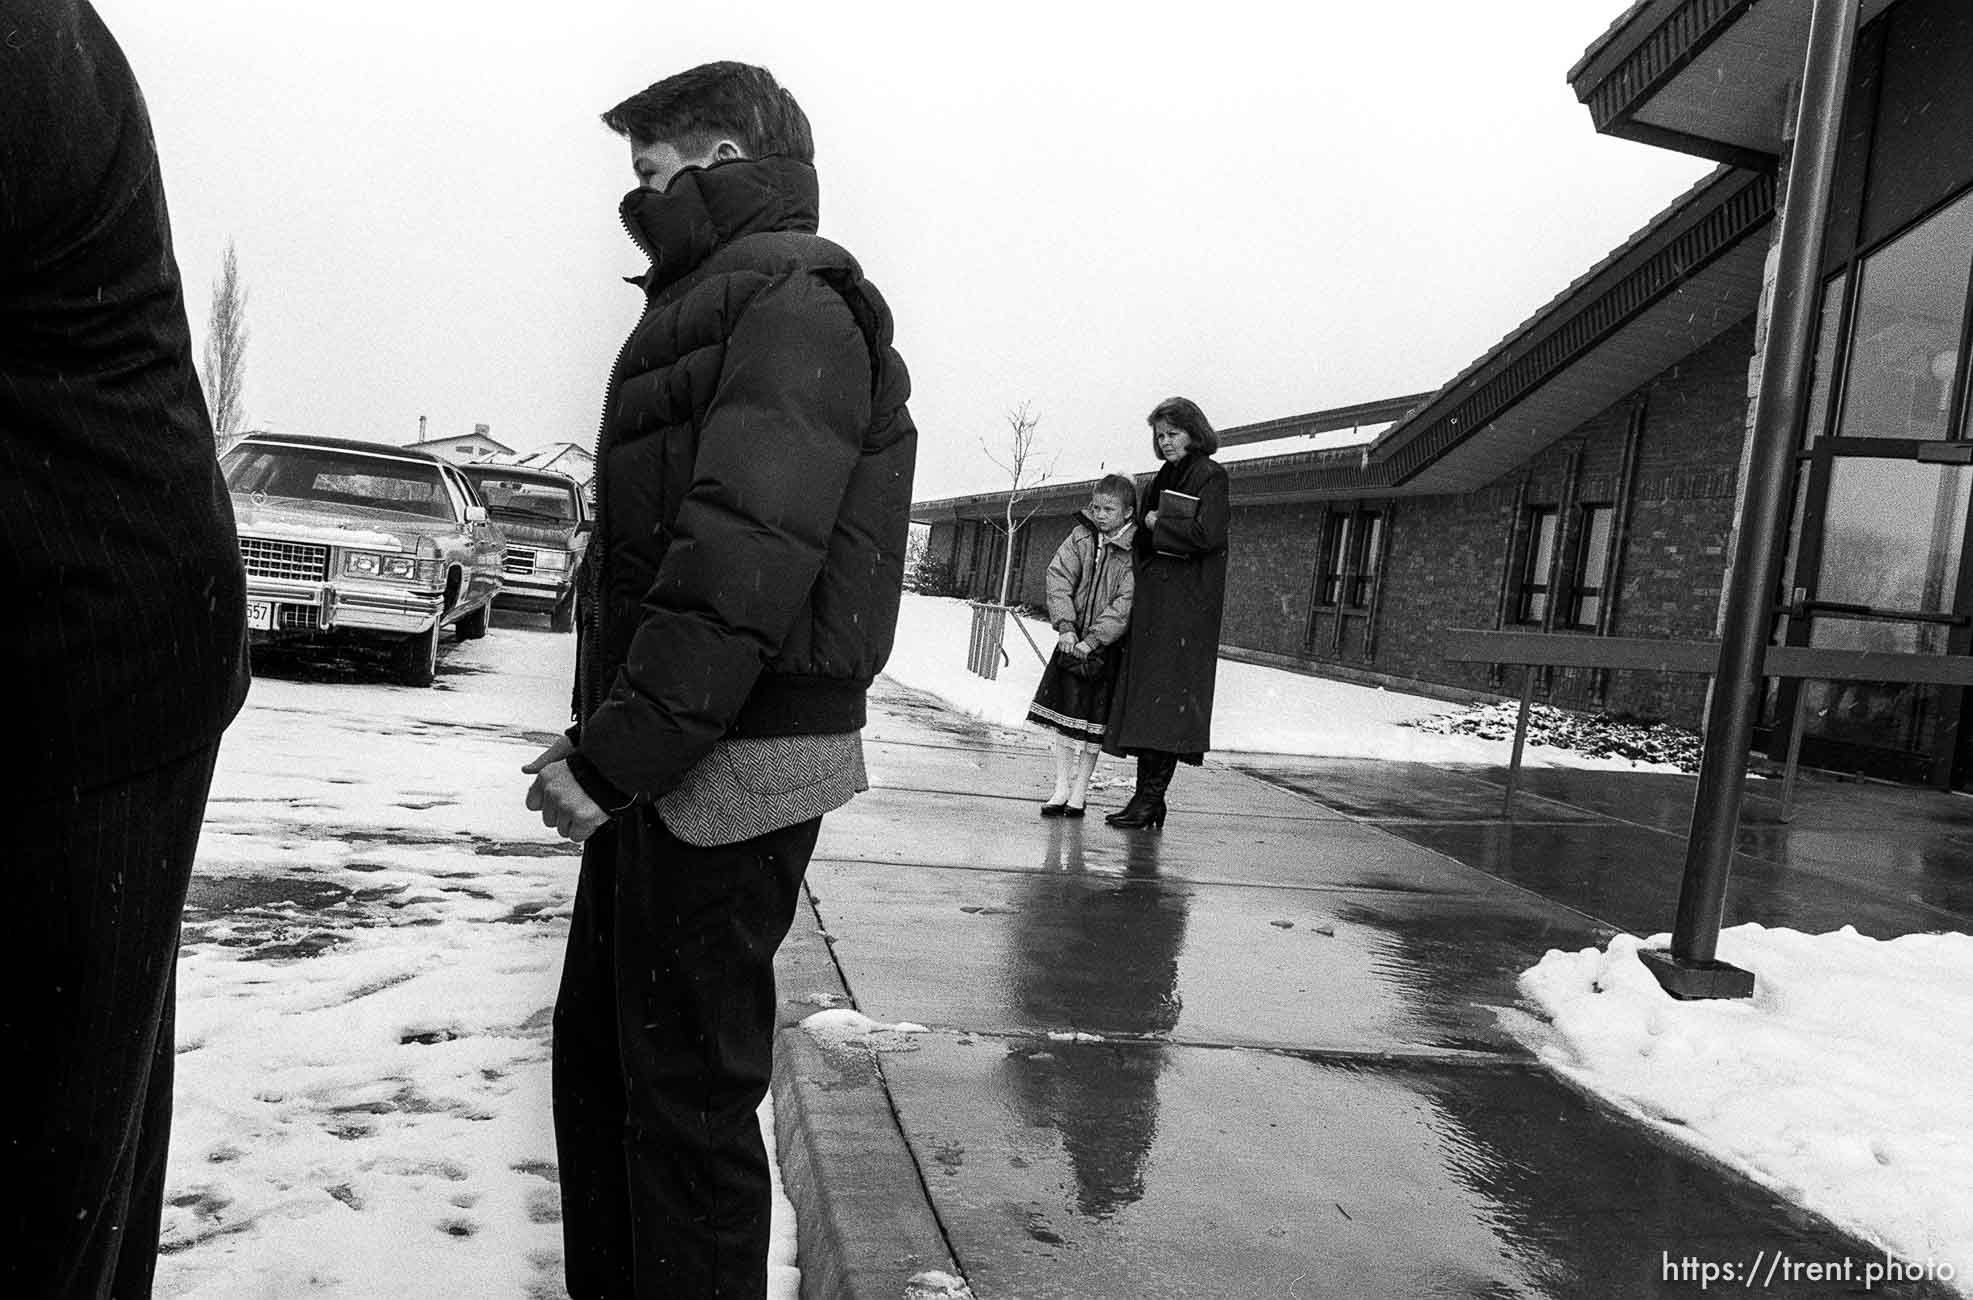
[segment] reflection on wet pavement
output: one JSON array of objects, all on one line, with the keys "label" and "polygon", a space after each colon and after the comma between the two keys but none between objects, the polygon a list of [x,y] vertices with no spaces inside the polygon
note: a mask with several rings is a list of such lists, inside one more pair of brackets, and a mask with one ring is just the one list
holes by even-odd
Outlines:
[{"label": "reflection on wet pavement", "polygon": [[[1039,750],[972,726],[944,732],[913,715],[871,746],[874,790],[828,820],[810,875],[815,910],[858,1005],[875,1017],[932,1025],[916,1052],[884,1058],[883,1075],[951,1246],[978,1296],[1627,1297],[1693,1293],[1666,1261],[1749,1259],[1779,1249],[1803,1258],[1870,1258],[1867,1246],[1561,1085],[1504,1026],[1522,1011],[1515,978],[1548,951],[1605,945],[1615,929],[1666,929],[1675,910],[1691,778],[1622,773],[1533,772],[1511,822],[1500,818],[1501,771],[1351,760],[1240,758],[1239,766],[1186,773],[1192,800],[1160,833],[1120,832],[1099,822],[1036,819],[1048,768]],[[1887,798],[1892,835],[1829,810],[1821,787],[1786,824],[1765,792],[1750,799],[1727,917],[1819,931],[1850,923],[1877,935],[1947,927],[1964,901],[1973,815],[1951,802]],[[1945,1294],[1913,1283],[1892,1295]]]},{"label": "reflection on wet pavement", "polygon": [[[1665,1283],[1665,1257],[1752,1260],[1759,1251],[1789,1250],[1796,1258],[1827,1257],[1834,1246],[1820,1222],[1755,1186],[1709,1174],[1638,1127],[1615,1122],[1533,1065],[1483,1067],[1241,1053],[1141,1043],[1013,1042],[941,1034],[885,1066],[913,1147],[939,1153],[925,1171],[977,1295],[1032,1298],[1105,1296],[1502,1297],[1637,1297],[1692,1293]],[[1914,1286],[1890,1295],[1949,1294]]]},{"label": "reflection on wet pavement", "polygon": [[[1500,818],[1500,770],[1454,771],[1411,763],[1400,773],[1361,760],[1241,760],[1241,768],[1257,778],[1348,810],[1368,823],[1639,934],[1670,929],[1683,870],[1694,777],[1651,772],[1536,769],[1522,774],[1526,791],[1511,822]],[[1775,782],[1750,778],[1727,901],[1727,924],[1748,920],[1820,933],[1849,923],[1876,938],[1973,925],[1973,801],[1948,793],[1818,776],[1802,781],[1789,820],[1783,821]]]}]

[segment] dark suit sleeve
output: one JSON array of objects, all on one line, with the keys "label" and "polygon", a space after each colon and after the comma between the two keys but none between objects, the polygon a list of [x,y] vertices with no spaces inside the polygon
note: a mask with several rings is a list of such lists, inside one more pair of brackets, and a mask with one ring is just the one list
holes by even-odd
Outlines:
[{"label": "dark suit sleeve", "polygon": [[1196,485],[1177,486],[1176,490],[1192,493],[1199,498],[1196,512],[1191,519],[1170,521],[1161,510],[1154,531],[1155,550],[1173,554],[1202,555],[1221,550],[1226,546],[1229,515],[1229,480],[1223,468],[1210,461],[1203,461],[1204,476]]},{"label": "dark suit sleeve", "polygon": [[0,8],[0,289],[13,276],[48,267],[74,254],[96,234],[109,228],[132,201],[157,201],[147,174],[156,168],[142,98],[125,61],[92,9],[76,0],[10,0]]},{"label": "dark suit sleeve", "polygon": [[813,275],[797,272],[755,297],[729,338],[725,366],[701,428],[693,476],[625,662],[607,698],[581,728],[580,754],[610,786],[629,795],[658,796],[671,788],[730,727],[767,661],[778,650],[804,607],[819,574],[871,413],[869,350],[840,294]]}]

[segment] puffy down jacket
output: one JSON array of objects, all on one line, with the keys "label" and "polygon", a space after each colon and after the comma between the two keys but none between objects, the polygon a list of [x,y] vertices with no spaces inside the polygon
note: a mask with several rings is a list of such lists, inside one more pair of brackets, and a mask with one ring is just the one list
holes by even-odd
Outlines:
[{"label": "puffy down jacket", "polygon": [[862,727],[866,689],[890,653],[900,597],[917,435],[906,409],[909,376],[894,349],[889,309],[848,252],[814,234],[818,195],[812,167],[770,156],[685,170],[663,191],[635,190],[622,201],[626,227],[651,259],[646,308],[613,369],[597,448],[597,524],[587,575],[576,684],[576,773],[630,796],[660,796],[721,737],[838,733]]}]

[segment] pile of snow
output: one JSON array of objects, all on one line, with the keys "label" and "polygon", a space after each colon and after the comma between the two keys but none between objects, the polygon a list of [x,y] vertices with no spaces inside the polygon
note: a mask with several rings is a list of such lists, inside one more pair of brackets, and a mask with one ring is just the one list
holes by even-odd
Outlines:
[{"label": "pile of snow", "polygon": [[[1704,742],[1697,732],[1662,723],[1629,722],[1607,715],[1589,715],[1546,705],[1530,705],[1526,743],[1570,750],[1591,757],[1605,757],[1672,767],[1692,774],[1699,770]],[[1497,703],[1402,724],[1439,734],[1476,736],[1488,740],[1512,740],[1520,710],[1517,703]]]},{"label": "pile of snow", "polygon": [[907,1282],[902,1300],[973,1300],[974,1293],[963,1279],[938,1270],[927,1270],[912,1276]]},{"label": "pile of snow", "polygon": [[[1506,764],[1511,754],[1512,715],[1505,738],[1435,734],[1414,725],[1448,713],[1445,701],[1222,659],[1219,663],[1211,733],[1215,751],[1380,759],[1479,766]],[[966,600],[905,593],[895,649],[885,674],[902,684],[937,696],[963,713],[1000,727],[1022,728],[1048,652],[1057,638],[1042,620],[1008,617],[1003,637],[1004,662],[996,680],[987,681],[966,670],[973,607]],[[1612,754],[1597,756],[1537,742],[1524,755],[1525,765],[1675,771],[1671,763],[1642,762]]]},{"label": "pile of snow", "polygon": [[1757,974],[1756,994],[1749,1000],[1678,1001],[1666,994],[1636,954],[1641,947],[1663,947],[1669,938],[1614,937],[1607,950],[1551,951],[1519,980],[1521,989],[1549,1019],[1547,1024],[1516,1018],[1513,1025],[1546,1064],[1623,1110],[1726,1163],[1905,1261],[1926,1276],[1973,1294],[1973,1004],[1973,935],[1947,933],[1874,940],[1848,928],[1818,936],[1746,923],[1720,934],[1718,957]]},{"label": "pile of snow", "polygon": [[800,1027],[824,1044],[839,1046],[855,1043],[880,1051],[916,1051],[918,1046],[909,1036],[930,1033],[928,1027],[912,1022],[883,1023],[851,1008],[834,1008],[814,1013],[800,1022]]}]

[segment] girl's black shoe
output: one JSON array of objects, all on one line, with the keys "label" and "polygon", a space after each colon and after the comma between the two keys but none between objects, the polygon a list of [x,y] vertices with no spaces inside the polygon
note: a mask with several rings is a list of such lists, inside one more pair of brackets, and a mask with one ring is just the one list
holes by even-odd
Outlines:
[{"label": "girl's black shoe", "polygon": [[[1039,810],[1039,815],[1043,817],[1059,817],[1071,814],[1065,802],[1050,802],[1042,805]],[[1080,816],[1082,810],[1075,810],[1073,815]]]}]

